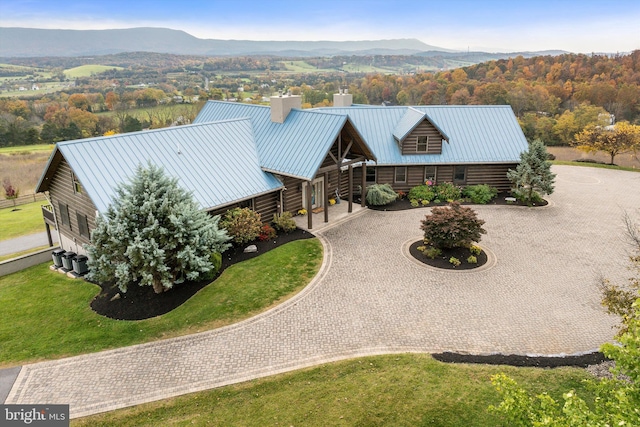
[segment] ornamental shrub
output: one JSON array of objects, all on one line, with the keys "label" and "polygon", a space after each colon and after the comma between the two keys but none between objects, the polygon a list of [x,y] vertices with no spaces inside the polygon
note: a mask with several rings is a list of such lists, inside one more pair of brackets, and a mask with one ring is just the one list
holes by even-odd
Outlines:
[{"label": "ornamental shrub", "polygon": [[469,248],[470,252],[474,255],[480,255],[482,251],[481,247],[480,247],[476,245],[471,245]]},{"label": "ornamental shrub", "polygon": [[513,188],[512,192],[516,198],[525,202],[529,205],[537,201],[535,199],[541,199],[541,195],[548,194],[552,194],[554,190],[554,184],[556,175],[551,172],[551,163],[547,160],[548,156],[544,145],[539,139],[530,144],[528,151],[521,153],[520,158],[520,162],[515,170],[508,170],[507,177],[513,184]]},{"label": "ornamental shrub", "polygon": [[276,238],[277,236],[276,230],[271,226],[268,224],[266,224],[261,227],[260,235],[259,233],[258,239],[261,241],[271,240]]},{"label": "ornamental shrub", "polygon": [[412,207],[419,207],[420,205],[419,201],[416,199],[410,199],[410,203]]},{"label": "ornamental shrub", "polygon": [[440,255],[441,255],[442,251],[440,249],[432,247],[427,247],[422,251],[423,253],[427,258],[434,259]]},{"label": "ornamental shrub", "polygon": [[435,186],[436,197],[441,200],[450,201],[458,201],[461,197],[461,192],[460,188],[449,182],[445,182]]},{"label": "ornamental shrub", "polygon": [[470,264],[477,264],[477,257],[473,255],[471,255],[467,258],[467,262]]},{"label": "ornamental shrub", "polygon": [[419,185],[412,188],[411,189],[408,196],[410,200],[418,200],[419,202],[426,201],[430,202],[434,199],[436,195],[431,186],[425,185]]},{"label": "ornamental shrub", "polygon": [[178,180],[167,175],[161,167],[150,164],[146,167],[139,165],[129,183],[121,183],[116,188],[116,195],[105,213],[96,219],[96,226],[91,235],[91,244],[87,246],[90,271],[88,279],[100,283],[114,282],[125,293],[129,285],[152,286],[155,293],[161,293],[186,280],[199,280],[220,268],[211,260],[211,252],[224,252],[229,246],[227,232],[219,227],[219,216],[212,217],[201,209],[190,193],[179,186]]},{"label": "ornamental shrub", "polygon": [[242,244],[256,240],[261,232],[262,223],[260,214],[248,208],[233,208],[226,212],[220,222],[220,226],[227,231],[230,236],[232,236],[233,242],[237,244]]},{"label": "ornamental shrub", "polygon": [[496,197],[499,191],[495,188],[485,184],[475,185],[465,187],[462,191],[463,196],[469,198],[473,203],[480,204],[485,204],[489,203],[492,199]]},{"label": "ornamental shrub", "polygon": [[386,205],[392,202],[397,199],[397,194],[389,184],[373,184],[367,188],[366,200],[369,205],[379,206]]},{"label": "ornamental shrub", "polygon": [[458,202],[454,202],[445,207],[437,207],[433,208],[431,214],[426,216],[422,222],[421,228],[424,232],[424,239],[436,248],[445,249],[464,247],[469,247],[474,242],[479,242],[481,238],[481,234],[487,233],[482,227],[485,221],[477,218],[476,214],[472,209],[462,206]]},{"label": "ornamental shrub", "polygon": [[461,265],[461,261],[457,258],[456,257],[452,257],[449,259],[449,263],[450,263],[455,267],[457,267]]},{"label": "ornamental shrub", "polygon": [[287,233],[294,230],[298,227],[293,219],[291,212],[286,211],[279,215],[274,214],[273,221],[273,226],[278,230]]}]

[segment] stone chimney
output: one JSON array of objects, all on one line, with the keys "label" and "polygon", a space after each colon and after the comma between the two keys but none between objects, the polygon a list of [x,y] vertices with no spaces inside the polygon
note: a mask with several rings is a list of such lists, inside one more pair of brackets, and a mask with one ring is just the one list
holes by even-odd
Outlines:
[{"label": "stone chimney", "polygon": [[353,95],[348,93],[348,89],[340,89],[339,93],[333,95],[333,107],[350,107],[353,102]]},{"label": "stone chimney", "polygon": [[301,109],[302,103],[302,97],[299,95],[289,95],[291,94],[284,95],[281,93],[277,96],[270,97],[271,119],[272,122],[280,123],[284,123],[291,109],[296,108]]}]

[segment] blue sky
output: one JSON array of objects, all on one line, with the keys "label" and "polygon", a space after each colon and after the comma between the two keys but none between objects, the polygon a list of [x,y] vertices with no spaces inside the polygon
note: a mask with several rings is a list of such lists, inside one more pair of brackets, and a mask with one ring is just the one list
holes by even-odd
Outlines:
[{"label": "blue sky", "polygon": [[640,48],[640,0],[554,0],[437,0],[322,0],[273,1],[263,0],[154,1],[146,0],[88,0],[0,0],[0,27],[15,27],[86,29],[128,28],[142,26],[164,27],[182,30],[201,38],[260,40],[360,40],[402,38],[416,38],[428,44],[447,48],[466,50],[514,51],[560,49],[575,52],[625,52]]}]

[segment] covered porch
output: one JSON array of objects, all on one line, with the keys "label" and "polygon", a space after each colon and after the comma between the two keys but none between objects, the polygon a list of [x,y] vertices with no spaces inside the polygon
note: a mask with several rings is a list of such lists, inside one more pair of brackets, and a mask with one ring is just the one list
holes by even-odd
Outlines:
[{"label": "covered porch", "polygon": [[[341,200],[341,203],[337,203],[333,205],[329,205],[327,209],[323,207],[321,211],[315,213],[309,210],[306,215],[297,215],[293,218],[295,221],[298,228],[305,230],[318,231],[330,226],[336,225],[346,218],[356,215],[368,209],[359,203],[353,203],[351,212],[349,209],[349,203],[345,200]],[[309,215],[311,218],[312,228],[309,228]],[[329,221],[325,223],[325,215],[328,215]]]}]

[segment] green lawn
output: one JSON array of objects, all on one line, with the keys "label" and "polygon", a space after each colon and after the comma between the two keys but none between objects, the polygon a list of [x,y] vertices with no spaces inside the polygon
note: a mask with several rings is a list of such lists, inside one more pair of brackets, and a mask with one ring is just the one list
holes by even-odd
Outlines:
[{"label": "green lawn", "polygon": [[45,226],[42,214],[41,205],[48,204],[45,200],[22,205],[0,209],[0,241],[34,233],[45,231]]},{"label": "green lawn", "polygon": [[39,152],[51,152],[55,146],[54,144],[39,144],[35,145],[18,146],[2,147],[0,149],[0,154],[10,155],[15,154],[27,154]]},{"label": "green lawn", "polygon": [[115,69],[121,70],[124,67],[114,66],[110,66],[94,64],[88,64],[65,70],[64,71],[65,76],[69,78],[88,77],[94,74],[98,74],[105,71]]},{"label": "green lawn", "polygon": [[629,171],[640,172],[640,169],[635,168],[604,164],[597,163],[583,162],[561,161],[551,161],[552,164],[557,165],[563,165],[578,166],[599,168],[603,168],[607,169]]},{"label": "green lawn", "polygon": [[522,387],[537,393],[548,390],[553,397],[561,399],[561,393],[574,387],[581,396],[592,398],[581,381],[590,376],[584,370],[573,368],[544,369],[486,365],[448,364],[437,362],[428,355],[404,354],[372,357],[349,360],[147,404],[72,421],[71,426],[183,426],[189,425],[236,426],[409,426],[493,426],[504,425],[498,417],[486,411],[489,404],[499,404],[499,396],[490,383],[490,376],[503,371],[516,379]]},{"label": "green lawn", "polygon": [[180,307],[164,315],[140,321],[118,321],[101,316],[92,311],[89,304],[99,291],[97,286],[81,280],[75,280],[48,269],[48,263],[0,278],[0,367],[44,359],[51,359],[114,348],[212,329],[250,317],[288,298],[306,286],[318,271],[322,261],[322,246],[316,238],[289,243],[248,261],[231,266],[212,284],[206,287]]}]

